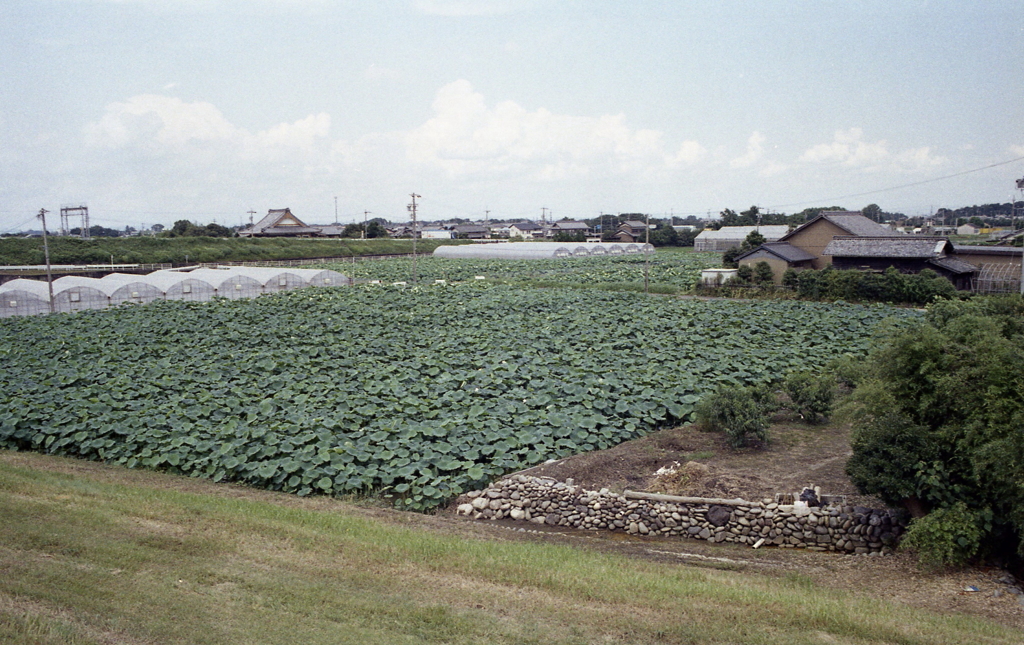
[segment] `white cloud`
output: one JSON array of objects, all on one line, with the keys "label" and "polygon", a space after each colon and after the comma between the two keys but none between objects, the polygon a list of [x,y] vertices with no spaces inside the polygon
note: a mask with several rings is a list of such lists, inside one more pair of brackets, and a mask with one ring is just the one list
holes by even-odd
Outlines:
[{"label": "white cloud", "polygon": [[179,147],[189,142],[228,140],[238,136],[240,132],[226,120],[218,109],[209,103],[185,103],[179,99],[157,95],[138,95],[123,103],[113,103],[107,106],[105,114],[98,122],[86,126],[86,140],[88,144],[99,147],[116,148],[139,143],[157,144],[172,147]]},{"label": "white cloud", "polygon": [[695,141],[684,142],[677,153],[666,153],[662,133],[656,130],[631,128],[622,114],[593,117],[554,114],[543,108],[531,112],[511,101],[504,101],[491,108],[467,80],[459,80],[442,87],[437,93],[433,104],[434,116],[406,136],[408,156],[413,162],[442,168],[451,176],[474,174],[524,174],[546,180],[589,175],[603,170],[615,173],[661,170],[682,164],[693,163],[703,157],[706,150]]},{"label": "white cloud", "polygon": [[863,132],[860,128],[836,131],[832,143],[814,145],[800,156],[799,161],[812,164],[838,164],[846,167],[868,171],[910,172],[937,167],[946,162],[944,157],[933,155],[930,147],[910,149],[896,153],[890,152],[888,142],[884,140],[869,142],[863,140]]},{"label": "white cloud", "polygon": [[247,137],[248,141],[255,144],[258,149],[269,147],[286,147],[310,150],[318,141],[327,137],[329,133],[331,121],[329,115],[325,113],[319,113],[292,123],[282,123],[259,133],[254,137]]},{"label": "white cloud", "polygon": [[731,168],[743,168],[750,167],[762,158],[764,151],[763,145],[766,139],[763,135],[756,131],[754,131],[748,140],[747,149],[745,154],[730,161]]},{"label": "white cloud", "polygon": [[707,150],[702,145],[695,141],[687,140],[681,144],[677,153],[668,158],[668,163],[670,167],[685,165],[692,165],[706,158],[707,154]]},{"label": "white cloud", "polygon": [[267,156],[282,148],[308,150],[329,135],[330,117],[325,113],[308,116],[293,123],[281,123],[256,134],[252,134],[230,123],[216,107],[206,102],[186,103],[177,98],[158,95],[138,95],[126,101],[109,104],[99,121],[86,125],[85,142],[94,147],[113,149],[133,148],[158,153],[187,153],[191,149],[201,148],[208,152],[211,146],[226,154],[244,151],[251,157]]}]

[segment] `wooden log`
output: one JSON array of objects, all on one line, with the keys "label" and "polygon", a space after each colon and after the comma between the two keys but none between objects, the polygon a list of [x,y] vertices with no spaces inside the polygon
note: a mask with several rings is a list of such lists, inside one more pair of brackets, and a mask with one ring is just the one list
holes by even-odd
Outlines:
[{"label": "wooden log", "polygon": [[724,505],[741,506],[755,506],[759,503],[740,499],[731,499],[688,497],[649,493],[626,490],[622,496],[628,499],[638,499],[671,503],[692,504]]}]

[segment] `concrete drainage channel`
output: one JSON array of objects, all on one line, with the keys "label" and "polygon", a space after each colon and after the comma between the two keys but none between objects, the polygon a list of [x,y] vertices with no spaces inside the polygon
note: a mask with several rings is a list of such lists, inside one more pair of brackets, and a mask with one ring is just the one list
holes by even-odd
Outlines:
[{"label": "concrete drainage channel", "polygon": [[674,536],[711,542],[744,544],[757,548],[765,546],[863,554],[889,554],[906,528],[905,520],[889,511],[849,506],[840,499],[821,498],[827,503],[821,506],[810,506],[797,501],[791,504],[779,503],[788,499],[755,501],[683,497],[627,492],[621,495],[606,490],[593,491],[577,486],[570,480],[562,482],[547,478],[518,474],[499,480],[484,490],[467,493],[457,512],[478,519],[509,519],[551,527],[614,531],[640,536]]}]

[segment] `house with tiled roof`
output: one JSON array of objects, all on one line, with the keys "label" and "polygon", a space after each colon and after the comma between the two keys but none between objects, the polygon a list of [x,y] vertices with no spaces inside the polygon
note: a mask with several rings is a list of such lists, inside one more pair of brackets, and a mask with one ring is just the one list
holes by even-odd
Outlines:
[{"label": "house with tiled roof", "polygon": [[978,267],[957,257],[955,248],[946,237],[933,237],[900,235],[885,237],[836,236],[826,247],[823,254],[831,258],[833,268],[880,272],[892,267],[903,273],[918,273],[925,269],[930,269],[949,279],[957,289],[966,290],[971,288],[971,280],[978,271]]},{"label": "house with tiled roof", "polygon": [[544,236],[544,228],[540,225],[534,222],[528,221],[524,221],[513,224],[509,226],[509,236],[527,239],[540,238]]},{"label": "house with tiled roof", "polygon": [[821,269],[831,264],[832,258],[824,254],[825,249],[835,236],[872,237],[890,237],[894,234],[892,230],[866,217],[858,211],[822,211],[819,215],[779,238],[778,242],[785,242],[794,247],[800,249],[814,257],[810,268]]},{"label": "house with tiled roof", "polygon": [[788,268],[799,270],[810,268],[815,256],[803,250],[784,242],[769,242],[736,257],[737,265],[753,267],[760,262],[765,262],[772,268],[774,284],[781,284],[783,275]]},{"label": "house with tiled roof", "polygon": [[455,237],[462,239],[486,239],[490,237],[490,229],[484,226],[473,224],[461,224],[455,226],[451,229]]},{"label": "house with tiled roof", "polygon": [[292,213],[288,207],[283,209],[270,209],[265,217],[248,228],[241,229],[238,236],[247,237],[309,237],[340,236],[343,227],[308,226]]}]

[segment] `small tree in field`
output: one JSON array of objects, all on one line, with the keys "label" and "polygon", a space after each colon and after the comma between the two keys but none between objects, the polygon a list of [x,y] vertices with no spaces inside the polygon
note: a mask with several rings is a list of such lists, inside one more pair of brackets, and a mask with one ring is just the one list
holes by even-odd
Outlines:
[{"label": "small tree in field", "polygon": [[735,448],[743,447],[753,439],[766,443],[769,441],[769,422],[768,413],[770,409],[765,395],[750,388],[723,385],[701,400],[695,408],[696,421],[707,431],[724,432],[730,445]]},{"label": "small tree in field", "polygon": [[807,371],[793,373],[786,379],[783,385],[784,390],[790,398],[797,412],[801,414],[807,422],[812,424],[825,421],[830,416],[835,395],[835,378],[830,375],[816,375]]}]

